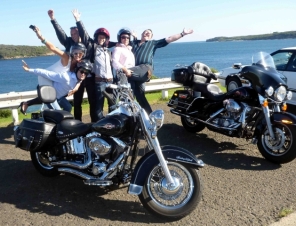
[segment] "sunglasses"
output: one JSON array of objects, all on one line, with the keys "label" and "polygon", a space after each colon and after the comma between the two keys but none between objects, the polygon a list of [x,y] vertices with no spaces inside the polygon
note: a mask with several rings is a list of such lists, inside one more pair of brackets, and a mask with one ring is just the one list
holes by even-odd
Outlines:
[{"label": "sunglasses", "polygon": [[78,71],[82,74],[88,75],[90,72],[86,70],[81,69]]},{"label": "sunglasses", "polygon": [[79,55],[83,55],[83,53],[81,52],[74,52],[73,54],[74,56]]},{"label": "sunglasses", "polygon": [[121,39],[129,39],[129,36],[121,36]]}]

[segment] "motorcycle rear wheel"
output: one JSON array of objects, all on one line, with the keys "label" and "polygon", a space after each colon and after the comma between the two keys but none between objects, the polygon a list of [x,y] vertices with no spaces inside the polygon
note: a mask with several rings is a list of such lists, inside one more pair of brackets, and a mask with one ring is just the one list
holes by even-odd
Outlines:
[{"label": "motorcycle rear wheel", "polygon": [[187,117],[181,116],[181,122],[184,128],[189,132],[194,133],[202,131],[205,127],[205,125],[203,123],[195,121],[195,120],[188,119]]},{"label": "motorcycle rear wheel", "polygon": [[30,152],[32,162],[35,168],[38,172],[44,176],[49,177],[54,177],[59,175],[60,174],[57,169],[49,165],[49,161],[47,156],[46,153],[42,152]]},{"label": "motorcycle rear wheel", "polygon": [[272,140],[267,129],[264,130],[258,141],[257,145],[260,152],[266,159],[272,162],[280,164],[284,163],[288,163],[296,158],[296,130],[295,126],[283,124],[273,125],[273,130],[276,139]]},{"label": "motorcycle rear wheel", "polygon": [[202,194],[202,186],[199,172],[182,164],[173,162],[168,162],[168,167],[173,178],[175,182],[176,187],[167,188],[167,181],[165,177],[161,166],[157,165],[151,170],[147,178],[142,192],[139,196],[139,198],[144,207],[150,212],[171,221],[180,219],[188,215],[195,209],[199,202],[201,198]]}]

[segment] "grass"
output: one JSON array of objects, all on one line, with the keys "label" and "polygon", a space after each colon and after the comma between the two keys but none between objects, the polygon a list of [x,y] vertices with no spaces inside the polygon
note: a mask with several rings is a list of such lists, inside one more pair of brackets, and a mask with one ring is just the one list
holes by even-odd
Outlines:
[{"label": "grass", "polygon": [[285,208],[285,207],[281,209],[279,213],[279,217],[282,218],[287,216],[293,212],[294,212],[292,208]]},{"label": "grass", "polygon": [[[160,92],[146,93],[146,97],[148,101],[151,105],[159,103],[164,103],[168,102],[168,100],[173,94],[175,90],[178,90],[183,88],[178,88],[180,89],[170,89],[168,92],[168,99],[163,99],[162,97],[162,93]],[[0,127],[6,127],[10,125],[13,125],[13,121],[12,116],[10,113],[8,117],[0,117]],[[82,106],[82,114],[84,115],[88,115],[89,113],[89,105],[87,101],[86,100]],[[19,122],[20,122],[24,119],[29,119],[31,118],[31,114],[29,113],[25,116],[19,112]],[[221,87],[219,83],[217,83],[221,90],[224,92],[226,91],[225,87]],[[107,109],[107,101],[105,101],[104,109]],[[73,108],[71,113],[73,114]]]}]

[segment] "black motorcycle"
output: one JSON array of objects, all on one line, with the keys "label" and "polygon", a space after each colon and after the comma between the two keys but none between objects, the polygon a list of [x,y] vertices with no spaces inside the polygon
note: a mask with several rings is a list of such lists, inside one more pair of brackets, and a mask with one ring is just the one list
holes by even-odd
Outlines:
[{"label": "black motorcycle", "polygon": [[247,81],[244,86],[225,93],[222,92],[218,86],[210,83],[211,79],[217,79],[215,74],[212,73],[209,67],[201,63],[197,62],[187,67],[183,67],[173,70],[172,75],[172,80],[183,84],[186,89],[175,91],[168,104],[172,113],[180,116],[183,127],[188,131],[193,133],[202,131],[206,127],[210,130],[216,132],[232,137],[250,139],[258,148],[262,155],[268,160],[275,163],[286,163],[292,161],[296,156],[296,126],[296,117],[290,113],[284,112],[287,108],[285,101],[292,99],[292,93],[287,90],[287,85],[280,77],[274,65],[273,58],[267,53],[259,52],[252,57],[253,65],[244,67],[239,73],[228,76],[236,76],[243,81]]},{"label": "black motorcycle", "polygon": [[[133,98],[130,88],[127,83],[121,82],[121,84],[111,86],[116,92],[116,101],[112,111],[104,118],[93,124],[86,124],[74,119],[70,113],[60,110],[44,110],[39,118],[35,115],[35,119],[25,119],[19,126],[15,127],[15,139],[16,147],[29,151],[32,162],[38,172],[45,176],[51,177],[66,173],[82,179],[86,185],[107,186],[124,184],[129,185],[128,194],[138,195],[143,206],[153,213],[171,220],[182,218],[195,209],[201,198],[201,182],[198,169],[204,166],[203,161],[198,159],[190,152],[182,148],[174,146],[166,146],[160,147],[156,132],[162,127],[164,119],[164,112],[160,110],[153,111],[149,116]],[[40,96],[44,103],[52,103],[55,99],[55,90],[48,86],[41,86],[39,90]],[[142,157],[138,155],[139,149],[138,145],[142,136],[146,140],[149,151]]]}]

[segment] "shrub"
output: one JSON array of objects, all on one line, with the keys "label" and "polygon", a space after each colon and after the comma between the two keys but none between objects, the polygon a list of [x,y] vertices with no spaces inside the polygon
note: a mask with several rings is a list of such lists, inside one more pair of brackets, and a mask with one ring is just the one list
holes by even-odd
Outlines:
[{"label": "shrub", "polygon": [[10,110],[6,109],[2,109],[1,111],[0,109],[0,118],[7,118],[11,116],[12,115]]}]

